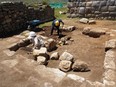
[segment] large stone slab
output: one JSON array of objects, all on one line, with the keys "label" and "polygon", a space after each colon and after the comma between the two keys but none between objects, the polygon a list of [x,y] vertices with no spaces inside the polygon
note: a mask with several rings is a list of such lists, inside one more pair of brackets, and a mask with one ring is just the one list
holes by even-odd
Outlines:
[{"label": "large stone slab", "polygon": [[116,56],[115,57],[115,52],[112,50],[110,50],[106,52],[104,63],[104,67],[105,69],[109,69],[116,70],[115,58]]},{"label": "large stone slab", "polygon": [[41,75],[41,77],[45,78],[49,78],[49,80],[51,80],[57,83],[59,83],[66,75],[67,74],[63,72],[58,69],[52,68],[48,68],[44,66],[39,66],[35,68],[35,71],[37,71],[37,73]]},{"label": "large stone slab", "polygon": [[105,49],[106,51],[110,49],[116,48],[116,39],[112,39],[108,41],[106,41],[105,45]]},{"label": "large stone slab", "polygon": [[103,28],[97,28],[85,27],[82,32],[82,33],[91,37],[92,37],[96,38],[101,36],[102,35],[106,34],[106,30]]},{"label": "large stone slab", "polygon": [[82,77],[74,74],[68,74],[67,77],[78,82],[82,82],[81,83],[85,81],[85,78]]}]

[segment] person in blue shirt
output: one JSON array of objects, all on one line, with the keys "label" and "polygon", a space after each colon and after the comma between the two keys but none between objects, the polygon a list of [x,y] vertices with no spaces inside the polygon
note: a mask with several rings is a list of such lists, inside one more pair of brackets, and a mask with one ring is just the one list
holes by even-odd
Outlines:
[{"label": "person in blue shirt", "polygon": [[53,34],[53,30],[56,29],[57,31],[58,36],[60,36],[60,29],[59,28],[62,22],[62,25],[64,25],[64,22],[60,19],[56,19],[52,22],[51,35]]}]

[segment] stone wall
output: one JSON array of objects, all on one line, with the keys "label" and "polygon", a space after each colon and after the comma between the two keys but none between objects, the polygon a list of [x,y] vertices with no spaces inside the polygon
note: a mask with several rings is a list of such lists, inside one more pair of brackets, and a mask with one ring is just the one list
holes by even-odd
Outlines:
[{"label": "stone wall", "polygon": [[54,9],[50,8],[50,6],[44,5],[38,5],[38,7],[36,9],[32,7],[28,7],[24,4],[21,2],[4,2],[6,3],[1,3],[0,6],[0,37],[7,36],[7,35],[15,33],[26,29],[27,27],[26,22],[34,19],[38,19],[44,22],[49,21],[54,19]]},{"label": "stone wall", "polygon": [[68,17],[86,17],[101,18],[105,18],[109,19],[107,18],[112,19],[110,18],[114,19],[116,16],[116,0],[69,0],[68,5]]}]

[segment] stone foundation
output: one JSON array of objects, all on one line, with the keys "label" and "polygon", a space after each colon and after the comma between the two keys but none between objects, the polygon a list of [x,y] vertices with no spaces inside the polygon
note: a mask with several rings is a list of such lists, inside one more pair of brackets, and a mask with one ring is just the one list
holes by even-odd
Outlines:
[{"label": "stone foundation", "polygon": [[6,3],[1,3],[0,6],[0,37],[2,36],[6,36],[14,32],[20,32],[21,30],[25,30],[27,27],[26,22],[31,20],[38,19],[44,22],[49,21],[54,19],[54,8],[53,10],[50,6],[44,5],[38,5],[38,8],[34,9],[36,8],[26,6],[26,5],[21,2],[4,2]]},{"label": "stone foundation", "polygon": [[96,18],[100,18],[104,19],[102,18],[109,19],[115,19],[116,17],[116,0],[69,0],[68,5],[68,17],[72,17],[72,18],[77,17],[81,17]]}]

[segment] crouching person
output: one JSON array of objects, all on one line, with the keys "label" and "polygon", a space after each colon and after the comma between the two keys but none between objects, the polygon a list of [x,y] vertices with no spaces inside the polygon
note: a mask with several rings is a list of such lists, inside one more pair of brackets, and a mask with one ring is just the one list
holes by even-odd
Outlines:
[{"label": "crouching person", "polygon": [[30,39],[30,40],[33,45],[33,49],[40,49],[40,48],[45,46],[43,39],[41,36],[37,36],[35,32],[33,32],[33,31],[29,33],[28,39]]}]

